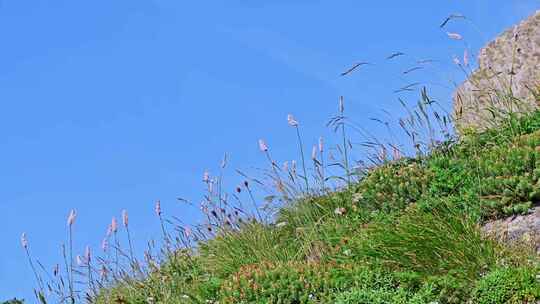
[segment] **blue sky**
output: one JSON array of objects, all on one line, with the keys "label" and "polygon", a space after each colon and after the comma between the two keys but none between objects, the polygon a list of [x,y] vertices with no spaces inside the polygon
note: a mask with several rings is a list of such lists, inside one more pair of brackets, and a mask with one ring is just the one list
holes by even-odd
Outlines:
[{"label": "blue sky", "polygon": [[[73,207],[79,214],[76,225],[77,250],[82,251],[86,243],[97,248],[113,215],[118,217],[122,209],[129,210],[137,248],[143,248],[145,240],[158,235],[159,225],[152,212],[155,200],[160,199],[166,212],[194,222],[198,212],[176,202],[176,197],[181,196],[197,202],[203,194],[202,172],[216,170],[224,151],[230,155],[230,167],[251,171],[265,161],[257,148],[257,139],[266,138],[277,160],[296,158],[295,135],[286,124],[286,115],[291,112],[300,120],[307,144],[312,145],[320,135],[332,136],[323,125],[336,109],[338,95],[345,95],[348,115],[377,134],[377,125],[367,118],[382,116],[381,108],[399,116],[400,111],[393,90],[415,81],[425,82],[441,102],[449,108],[453,81],[460,81],[463,77],[452,63],[452,56],[461,56],[466,45],[474,52],[495,35],[540,7],[538,0],[342,1],[175,1],[171,0],[17,1],[1,0],[0,5],[0,155],[0,228],[0,300],[17,296],[32,299],[33,278],[19,244],[20,233],[27,232],[33,255],[49,266],[60,259],[60,245],[66,237],[66,216]],[[447,29],[463,34],[465,41],[452,41],[437,27],[449,13],[462,13],[475,23],[454,22]],[[423,57],[440,60],[433,67],[405,77],[401,72]],[[345,78],[338,75],[354,62],[366,60],[375,63]],[[404,51],[407,55],[391,63],[382,59],[394,51]],[[232,171],[227,176],[232,188],[240,179]],[[415,94],[404,96],[413,103]]]}]

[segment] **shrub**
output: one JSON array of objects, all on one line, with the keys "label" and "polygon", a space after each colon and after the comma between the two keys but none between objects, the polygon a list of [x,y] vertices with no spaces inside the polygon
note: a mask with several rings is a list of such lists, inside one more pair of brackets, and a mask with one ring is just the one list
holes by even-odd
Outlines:
[{"label": "shrub", "polygon": [[492,271],[479,281],[473,292],[472,299],[473,303],[484,304],[501,304],[506,303],[510,304],[527,303],[533,303],[537,300],[540,300],[540,281],[538,277],[540,269],[518,268],[500,268]]},{"label": "shrub", "polygon": [[19,300],[16,298],[14,298],[14,299],[3,302],[1,303],[4,304],[24,304],[24,300]]},{"label": "shrub", "polygon": [[430,182],[432,178],[432,173],[423,166],[422,163],[416,160],[404,160],[399,162],[386,164],[371,171],[364,180],[357,184],[356,191],[360,197],[359,204],[364,208],[386,212],[400,210],[417,201],[426,193]]},{"label": "shrub", "polygon": [[259,303],[263,304],[280,303],[332,303],[340,292],[348,291],[352,288],[370,289],[391,288],[397,286],[397,281],[390,275],[376,269],[353,265],[305,263],[290,263],[274,264],[266,263],[259,265],[252,265],[244,267],[238,272],[232,276],[222,285],[221,294],[221,303]]}]

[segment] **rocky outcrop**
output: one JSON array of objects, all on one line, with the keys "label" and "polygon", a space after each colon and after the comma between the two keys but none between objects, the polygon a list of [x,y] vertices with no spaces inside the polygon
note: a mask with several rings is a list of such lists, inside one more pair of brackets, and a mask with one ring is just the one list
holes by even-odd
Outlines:
[{"label": "rocky outcrop", "polygon": [[503,114],[508,111],[517,112],[526,112],[532,110],[540,105],[540,98],[538,94],[540,87],[540,10],[530,17],[502,34],[479,51],[478,62],[478,69],[472,73],[466,81],[458,87],[454,95],[454,113],[457,132],[462,132],[465,128],[483,129],[491,126],[498,114]]},{"label": "rocky outcrop", "polygon": [[532,247],[540,255],[540,207],[536,207],[530,214],[510,217],[510,218],[493,221],[485,224],[482,229],[486,234],[504,243],[511,245],[523,245]]}]

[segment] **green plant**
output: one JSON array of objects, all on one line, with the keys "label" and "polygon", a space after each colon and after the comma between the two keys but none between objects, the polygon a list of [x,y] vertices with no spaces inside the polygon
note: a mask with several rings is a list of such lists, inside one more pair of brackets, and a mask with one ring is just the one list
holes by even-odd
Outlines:
[{"label": "green plant", "polygon": [[496,262],[496,249],[495,244],[483,238],[475,222],[471,220],[468,216],[449,206],[440,205],[437,209],[433,209],[427,212],[413,206],[404,212],[404,214],[391,221],[373,224],[369,229],[365,239],[360,240],[357,249],[359,256],[400,269],[410,270],[427,275],[443,275],[453,271],[467,280],[472,280],[482,271]]},{"label": "green plant", "polygon": [[24,300],[19,300],[16,298],[14,298],[14,299],[3,302],[1,303],[4,304],[24,304]]},{"label": "green plant", "polygon": [[259,303],[264,304],[277,303],[331,303],[342,292],[355,288],[368,289],[391,288],[398,285],[391,275],[374,268],[369,268],[357,265],[352,265],[290,262],[277,264],[265,263],[257,265],[249,265],[244,267],[225,281],[221,290],[221,298],[224,303]]},{"label": "green plant", "polygon": [[540,271],[538,268],[499,268],[491,271],[478,282],[472,294],[472,302],[480,304],[505,304],[534,303],[534,301],[540,299],[540,279],[538,278]]}]

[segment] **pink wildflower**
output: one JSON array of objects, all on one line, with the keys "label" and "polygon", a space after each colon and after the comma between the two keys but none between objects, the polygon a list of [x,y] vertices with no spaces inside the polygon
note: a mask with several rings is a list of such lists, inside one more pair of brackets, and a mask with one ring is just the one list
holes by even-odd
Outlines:
[{"label": "pink wildflower", "polygon": [[76,211],[72,209],[69,214],[67,222],[68,226],[72,226],[74,224],[76,217]]},{"label": "pink wildflower", "polygon": [[266,152],[268,151],[268,147],[264,140],[260,139],[259,140],[259,147],[262,152]]},{"label": "pink wildflower", "polygon": [[26,235],[26,233],[22,233],[21,238],[21,244],[24,249],[27,249],[28,247],[28,241]]},{"label": "pink wildflower", "polygon": [[158,200],[156,203],[155,208],[155,212],[158,217],[160,217],[162,213],[160,201]]}]

